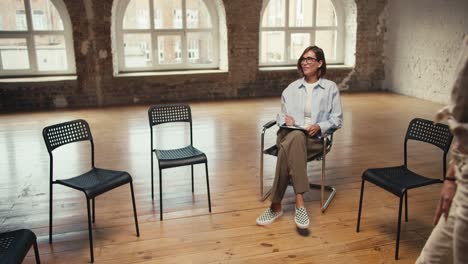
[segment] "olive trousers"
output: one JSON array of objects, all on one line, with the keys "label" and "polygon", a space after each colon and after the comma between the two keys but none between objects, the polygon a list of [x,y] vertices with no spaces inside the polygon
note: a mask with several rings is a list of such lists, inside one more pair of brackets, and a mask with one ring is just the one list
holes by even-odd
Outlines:
[{"label": "olive trousers", "polygon": [[280,203],[290,182],[292,183],[295,194],[301,194],[307,192],[309,189],[309,184],[307,174],[307,160],[323,151],[322,141],[315,137],[310,137],[300,130],[280,128],[277,134],[277,142],[278,152],[275,176],[272,190],[271,203]]}]

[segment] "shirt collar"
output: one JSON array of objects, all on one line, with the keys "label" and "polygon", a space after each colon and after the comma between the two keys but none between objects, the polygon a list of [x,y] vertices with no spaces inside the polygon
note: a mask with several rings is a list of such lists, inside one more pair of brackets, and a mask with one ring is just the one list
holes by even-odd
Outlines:
[{"label": "shirt collar", "polygon": [[[319,87],[323,89],[325,89],[325,87],[324,87],[322,82],[323,82],[322,78],[319,78],[318,83],[314,88]],[[300,84],[298,88],[306,88],[306,82],[304,77],[303,77]]]}]

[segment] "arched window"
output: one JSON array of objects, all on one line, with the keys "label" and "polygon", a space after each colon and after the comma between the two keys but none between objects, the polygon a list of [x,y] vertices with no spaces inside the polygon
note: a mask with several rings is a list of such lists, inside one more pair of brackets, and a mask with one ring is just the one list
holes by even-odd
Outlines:
[{"label": "arched window", "polygon": [[260,33],[260,66],[280,66],[295,65],[299,56],[306,47],[310,45],[316,45],[322,48],[326,54],[327,63],[335,64],[344,63],[342,48],[343,44],[342,19],[336,9],[331,0],[265,0],[263,5]]},{"label": "arched window", "polygon": [[217,7],[214,0],[120,0],[117,4],[115,23],[115,31],[116,37],[114,47],[117,51],[117,61],[118,73],[125,72],[178,70],[201,69],[219,69],[219,21]]},{"label": "arched window", "polygon": [[24,76],[70,74],[75,73],[75,62],[73,50],[72,36],[70,19],[64,3],[60,0],[2,0],[0,3],[0,76]]}]

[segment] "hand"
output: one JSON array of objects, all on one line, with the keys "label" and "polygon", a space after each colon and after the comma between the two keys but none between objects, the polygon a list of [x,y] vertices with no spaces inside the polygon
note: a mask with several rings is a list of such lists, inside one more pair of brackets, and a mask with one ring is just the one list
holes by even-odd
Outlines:
[{"label": "hand", "polygon": [[307,127],[308,134],[309,136],[313,136],[319,133],[321,130],[320,126],[318,124],[314,124]]},{"label": "hand", "polygon": [[293,126],[295,122],[294,118],[291,116],[287,114],[285,116],[285,124],[288,126]]},{"label": "hand", "polygon": [[[455,182],[446,180],[443,184],[443,187],[441,191],[440,200],[435,213],[434,221],[434,225],[436,225],[440,219],[440,217],[443,215],[446,221],[447,219],[453,198],[454,197],[457,186]],[[454,177],[454,167],[450,166],[448,170],[447,175],[449,177]]]}]

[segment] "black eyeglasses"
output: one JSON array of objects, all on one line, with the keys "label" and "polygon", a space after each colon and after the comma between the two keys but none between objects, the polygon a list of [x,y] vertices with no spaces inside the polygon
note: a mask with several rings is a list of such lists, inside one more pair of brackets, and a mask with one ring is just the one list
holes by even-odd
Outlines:
[{"label": "black eyeglasses", "polygon": [[301,63],[306,62],[306,64],[310,64],[315,61],[319,61],[318,60],[317,58],[309,57],[302,57],[300,61]]}]

